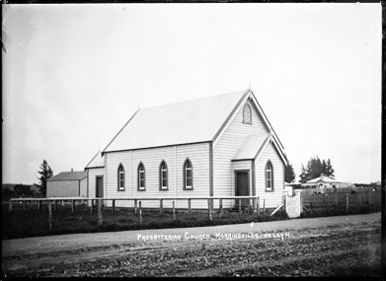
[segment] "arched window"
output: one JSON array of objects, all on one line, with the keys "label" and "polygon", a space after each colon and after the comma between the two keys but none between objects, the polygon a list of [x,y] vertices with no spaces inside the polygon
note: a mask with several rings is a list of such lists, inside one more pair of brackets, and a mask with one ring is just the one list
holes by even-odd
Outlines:
[{"label": "arched window", "polygon": [[145,168],[142,162],[141,161],[138,167],[138,171],[137,175],[138,181],[138,190],[145,190]]},{"label": "arched window", "polygon": [[268,161],[266,165],[265,171],[266,185],[266,191],[274,191],[274,184],[273,171],[273,167],[270,161]]},{"label": "arched window", "polygon": [[159,168],[160,190],[167,190],[168,188],[168,169],[167,165],[165,161],[162,161]]},{"label": "arched window", "polygon": [[252,113],[251,108],[249,104],[246,104],[243,109],[243,123],[250,124],[252,124]]},{"label": "arched window", "polygon": [[125,189],[125,175],[124,168],[122,164],[120,164],[118,168],[117,174],[118,184],[118,190],[120,191],[124,191]]},{"label": "arched window", "polygon": [[184,180],[183,184],[183,188],[186,189],[193,189],[193,169],[191,161],[188,159],[186,159],[184,163],[183,170],[183,180]]}]

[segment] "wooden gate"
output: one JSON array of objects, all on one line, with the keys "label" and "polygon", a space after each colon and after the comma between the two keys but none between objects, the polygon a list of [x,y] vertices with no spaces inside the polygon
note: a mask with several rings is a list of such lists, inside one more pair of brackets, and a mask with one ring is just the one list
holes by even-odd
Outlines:
[{"label": "wooden gate", "polygon": [[300,217],[301,211],[302,211],[301,200],[301,194],[299,193],[292,196],[286,195],[286,199],[285,201],[286,207],[285,205],[286,212],[289,218],[293,218]]}]

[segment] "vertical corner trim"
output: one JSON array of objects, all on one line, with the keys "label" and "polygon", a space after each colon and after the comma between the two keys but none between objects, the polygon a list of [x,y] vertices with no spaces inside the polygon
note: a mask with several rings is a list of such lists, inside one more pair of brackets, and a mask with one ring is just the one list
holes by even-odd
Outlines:
[{"label": "vertical corner trim", "polygon": [[210,186],[209,192],[209,196],[213,197],[213,142],[209,142],[209,188]]}]

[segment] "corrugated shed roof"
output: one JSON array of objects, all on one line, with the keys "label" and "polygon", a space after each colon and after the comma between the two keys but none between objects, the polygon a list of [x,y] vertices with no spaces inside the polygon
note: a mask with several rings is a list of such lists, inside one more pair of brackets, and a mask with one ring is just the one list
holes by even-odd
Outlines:
[{"label": "corrugated shed roof", "polygon": [[255,159],[256,156],[267,140],[270,138],[271,134],[266,134],[262,135],[251,135],[246,138],[243,143],[238,150],[232,160],[244,160]]},{"label": "corrugated shed roof", "polygon": [[86,177],[87,175],[87,173],[83,171],[75,171],[71,172],[62,172],[55,176],[47,180],[50,181],[58,181],[65,180],[69,181],[74,180],[80,180]]},{"label": "corrugated shed roof", "polygon": [[98,152],[86,166],[86,170],[88,168],[100,168],[104,167],[104,156],[102,156],[100,151],[98,151]]},{"label": "corrugated shed roof", "polygon": [[103,152],[127,150],[192,143],[211,141],[243,96],[251,90],[246,90],[237,92],[210,97],[157,107],[146,108],[138,110],[108,145]]},{"label": "corrugated shed roof", "polygon": [[316,178],[315,178],[306,182],[306,184],[311,183],[316,183],[322,181],[322,182],[331,183],[336,183],[340,181],[335,180],[325,176],[321,176]]}]

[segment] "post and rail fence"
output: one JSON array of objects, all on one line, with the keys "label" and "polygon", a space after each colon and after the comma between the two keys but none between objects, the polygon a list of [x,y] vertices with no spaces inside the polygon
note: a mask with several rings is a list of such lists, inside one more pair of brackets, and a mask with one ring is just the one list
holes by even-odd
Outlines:
[{"label": "post and rail fence", "polygon": [[[192,206],[193,201],[201,201],[201,208],[194,208],[195,211],[207,212],[206,218],[210,221],[215,219],[224,220],[224,209],[232,210],[232,213],[239,214],[247,213],[261,215],[266,213],[266,201],[256,196],[225,196],[221,197],[178,197],[156,198],[95,198],[73,197],[33,198],[13,198],[8,201],[8,212],[16,210],[25,212],[36,211],[41,213],[44,205],[48,211],[49,228],[52,229],[53,216],[62,209],[75,214],[80,210],[88,212],[92,215],[96,212],[97,224],[102,225],[105,221],[103,213],[110,209],[110,213],[115,214],[118,208],[127,210],[134,213],[140,226],[144,223],[144,218],[149,215],[148,210],[157,211],[157,209],[162,217],[167,211],[173,215],[173,221],[176,221],[180,211],[192,215]],[[381,190],[363,190],[355,192],[342,192],[315,194],[311,193],[299,193],[295,196],[300,196],[300,205],[301,213],[319,212],[328,210],[328,215],[338,210],[342,214],[352,212],[364,206],[377,207],[381,205]],[[159,205],[154,207],[144,207],[145,201],[159,201]],[[281,203],[276,209],[281,209],[286,212],[286,195],[284,195]],[[130,207],[116,207],[123,201],[129,202]],[[185,201],[184,208],[177,209],[177,202]],[[224,202],[231,200],[231,204],[224,204]],[[107,207],[107,202],[112,203]],[[171,203],[166,207],[166,202]]]}]

